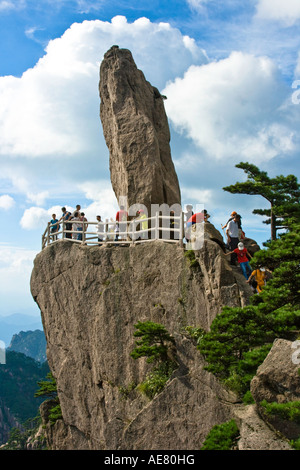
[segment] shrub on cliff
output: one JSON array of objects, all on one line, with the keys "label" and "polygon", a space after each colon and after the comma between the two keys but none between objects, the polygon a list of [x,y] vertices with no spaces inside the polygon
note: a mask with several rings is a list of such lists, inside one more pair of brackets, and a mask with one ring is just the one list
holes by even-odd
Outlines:
[{"label": "shrub on cliff", "polygon": [[174,346],[175,342],[173,337],[171,336],[163,325],[149,321],[144,322],[138,322],[135,326],[136,330],[133,335],[142,339],[136,341],[136,347],[132,350],[131,355],[135,359],[146,357],[148,362],[154,364],[152,371],[148,375],[139,388],[146,395],[150,398],[152,398],[158,393],[162,391],[166,383],[174,371],[177,367],[176,357],[174,351]]},{"label": "shrub on cliff", "polygon": [[222,424],[213,426],[213,427],[207,436],[200,450],[232,450],[234,447],[239,436],[239,430],[234,419]]},{"label": "shrub on cliff", "polygon": [[54,402],[54,405],[49,411],[48,417],[50,424],[54,424],[57,420],[62,418],[61,408],[57,394],[57,388],[56,381],[51,372],[49,372],[46,377],[46,379],[38,382],[39,389],[36,391],[35,396],[38,397],[47,397]]},{"label": "shrub on cliff", "polygon": [[141,339],[136,341],[136,346],[131,353],[131,356],[135,359],[142,357],[147,357],[147,362],[150,363],[156,362],[157,363],[165,362],[169,360],[169,352],[170,348],[174,343],[174,338],[171,336],[163,325],[149,321],[143,322],[139,322],[135,326],[136,330],[134,333],[134,337],[140,337]]}]

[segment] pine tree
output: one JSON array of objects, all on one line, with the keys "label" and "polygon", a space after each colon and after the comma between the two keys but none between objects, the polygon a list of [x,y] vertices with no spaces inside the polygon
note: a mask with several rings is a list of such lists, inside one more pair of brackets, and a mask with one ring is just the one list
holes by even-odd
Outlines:
[{"label": "pine tree", "polygon": [[223,190],[233,193],[255,195],[259,195],[266,199],[270,204],[270,209],[255,209],[252,213],[269,217],[263,222],[271,225],[271,240],[275,240],[279,229],[288,228],[300,218],[300,210],[299,206],[300,194],[300,188],[297,179],[294,175],[283,176],[281,175],[271,179],[266,172],[262,171],[254,165],[247,162],[245,163],[242,162],[236,165],[236,167],[244,170],[247,175],[247,182],[238,182],[234,184],[223,188]]},{"label": "pine tree", "polygon": [[35,397],[45,396],[51,399],[57,399],[57,388],[56,381],[51,372],[49,372],[46,377],[46,380],[39,381],[37,384],[38,384],[39,388],[35,393]]},{"label": "pine tree", "polygon": [[139,321],[135,326],[136,330],[133,335],[142,339],[136,341],[136,347],[132,350],[131,355],[134,359],[138,359],[142,357],[147,357],[146,361],[154,366],[143,382],[139,386],[140,390],[144,393],[151,399],[157,394],[161,392],[174,371],[178,366],[176,356],[175,340],[168,332],[163,325],[149,321],[141,322]]},{"label": "pine tree", "polygon": [[204,356],[207,362],[207,369],[216,375],[238,393],[245,394],[251,380],[257,368],[263,361],[273,342],[277,338],[285,338],[293,341],[298,337],[300,326],[300,223],[290,225],[289,230],[277,239],[266,243],[266,248],[259,251],[255,254],[251,261],[253,269],[264,266],[272,271],[272,276],[260,294],[252,297],[249,306],[237,308],[224,307],[222,311],[215,319],[212,324],[209,332],[201,336],[198,345],[200,351]]},{"label": "pine tree", "polygon": [[139,321],[135,326],[136,330],[134,333],[134,337],[140,337],[141,339],[136,341],[136,346],[131,353],[131,356],[135,359],[142,357],[147,357],[147,361],[148,363],[169,361],[168,353],[170,349],[170,345],[174,343],[174,339],[168,332],[164,326],[150,321],[142,322]]}]

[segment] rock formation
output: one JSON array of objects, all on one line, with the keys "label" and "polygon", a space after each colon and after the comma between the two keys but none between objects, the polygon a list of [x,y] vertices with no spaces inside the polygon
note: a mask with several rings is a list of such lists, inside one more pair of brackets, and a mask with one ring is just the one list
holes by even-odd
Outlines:
[{"label": "rock formation", "polygon": [[[283,404],[289,402],[300,402],[300,389],[299,366],[299,361],[293,361],[292,356],[295,351],[292,342],[282,339],[278,339],[274,341],[272,349],[263,363],[258,369],[256,375],[252,380],[251,385],[251,392],[255,400],[258,404],[260,413],[263,414],[263,410],[260,404],[264,399],[269,403],[276,403]],[[264,417],[273,427],[284,435],[290,440],[295,440],[299,438],[300,434],[300,424],[295,422],[287,421],[278,416],[268,417]]]},{"label": "rock formation", "polygon": [[[219,234],[211,224],[207,224],[203,248],[196,253],[192,264],[182,247],[157,241],[147,244],[120,248],[79,246],[67,241],[51,245],[36,256],[31,281],[32,295],[40,307],[47,341],[47,354],[50,367],[56,379],[63,416],[54,426],[46,426],[49,446],[53,449],[119,449],[124,450],[199,449],[212,426],[224,422],[233,417],[237,419],[243,432],[241,442],[250,449],[260,441],[262,448],[289,448],[288,444],[269,430],[255,410],[251,409],[251,420],[257,424],[251,441],[247,440],[249,409],[236,402],[236,397],[224,389],[213,375],[204,370],[204,361],[191,338],[185,331],[185,326],[199,326],[207,330],[223,305],[244,306],[251,292],[241,273],[231,267],[218,241]],[[136,361],[129,355],[134,346],[134,325],[139,321],[151,320],[163,324],[175,338],[179,365],[163,391],[151,401],[134,387],[145,379],[149,366],[142,358]]]},{"label": "rock formation", "polygon": [[[218,380],[204,368],[205,363],[186,327],[200,327],[207,331],[223,306],[246,306],[252,292],[239,269],[231,266],[224,254],[225,249],[222,235],[209,223],[204,223],[204,245],[196,251],[186,251],[182,246],[155,240],[145,244],[116,247],[110,245],[94,246],[77,245],[65,239],[49,246],[36,256],[31,279],[31,292],[40,309],[47,342],[48,363],[56,381],[63,419],[59,419],[53,426],[46,422],[51,403],[47,402],[40,408],[49,448],[56,450],[71,449],[136,450],[199,450],[212,426],[235,418],[240,431],[238,449],[291,449],[286,439],[274,432],[261,417],[257,405],[246,406],[237,402],[237,397],[224,388]],[[149,209],[151,204],[180,204],[180,191],[169,148],[169,130],[160,93],[145,80],[142,72],[137,69],[130,52],[114,46],[105,54],[100,73],[101,118],[105,137],[110,153],[110,167],[112,184],[117,197],[127,196],[128,205],[143,204]],[[134,324],[149,320],[164,325],[174,338],[178,365],[162,391],[150,400],[137,388],[145,378],[150,366],[145,359],[134,360],[130,354],[135,345]],[[254,395],[259,395],[261,373],[253,384]],[[248,244],[255,251],[255,242],[248,240]]]},{"label": "rock formation", "polygon": [[110,154],[110,170],[112,186],[119,202],[121,196],[127,197],[128,206],[135,204],[143,204],[147,208],[149,217],[151,215],[150,208],[151,204],[165,204],[172,205],[181,203],[180,189],[170,150],[170,134],[168,122],[165,112],[163,98],[157,89],[147,82],[142,71],[138,70],[130,51],[114,45],[104,56],[100,69],[100,81],[99,88],[101,101],[100,112],[104,135]]}]

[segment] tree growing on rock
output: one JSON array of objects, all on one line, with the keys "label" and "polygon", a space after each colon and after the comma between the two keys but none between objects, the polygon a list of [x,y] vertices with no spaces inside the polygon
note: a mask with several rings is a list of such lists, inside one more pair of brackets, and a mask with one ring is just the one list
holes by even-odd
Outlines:
[{"label": "tree growing on rock", "polygon": [[147,362],[154,364],[153,368],[144,381],[139,387],[141,391],[145,393],[149,398],[153,398],[156,394],[162,391],[165,385],[178,365],[176,358],[175,340],[168,332],[163,325],[149,321],[143,322],[139,321],[135,326],[136,330],[134,336],[142,339],[136,341],[136,347],[132,350],[131,355],[134,359],[138,359],[142,357],[146,357]]},{"label": "tree growing on rock", "polygon": [[[299,186],[296,177],[292,175],[269,178],[267,174],[249,163],[241,163],[236,167],[244,169],[248,176],[248,181],[223,188],[233,193],[259,194],[267,199],[271,205],[269,210],[258,209],[252,212],[262,215],[268,215],[271,226],[272,240],[265,243],[265,248],[256,252],[251,260],[251,268],[267,267],[273,274],[259,295],[254,295],[250,300],[250,304],[244,307],[224,307],[211,324],[210,331],[199,335],[198,348],[205,358],[208,364],[206,368],[217,376],[240,394],[246,393],[252,378],[257,368],[263,361],[275,339],[280,338],[295,340],[299,334],[300,324],[300,231]],[[277,234],[279,228],[286,228],[285,232]]]},{"label": "tree growing on rock", "polygon": [[141,339],[136,341],[136,346],[131,353],[131,356],[135,359],[142,357],[147,357],[147,363],[160,362],[165,362],[170,360],[170,351],[175,342],[173,337],[171,336],[163,325],[149,321],[143,322],[139,322],[135,326],[136,330],[134,333],[134,337],[140,337]]},{"label": "tree growing on rock", "polygon": [[260,195],[270,203],[270,208],[266,209],[255,209],[252,213],[268,217],[263,223],[270,224],[271,230],[271,240],[277,239],[277,230],[289,228],[299,218],[300,214],[299,202],[300,198],[300,188],[296,176],[292,175],[284,176],[281,175],[271,179],[266,172],[262,171],[256,166],[247,162],[242,162],[234,166],[243,170],[247,175],[247,181],[243,182],[238,182],[229,186],[223,187],[223,190],[236,194]]}]

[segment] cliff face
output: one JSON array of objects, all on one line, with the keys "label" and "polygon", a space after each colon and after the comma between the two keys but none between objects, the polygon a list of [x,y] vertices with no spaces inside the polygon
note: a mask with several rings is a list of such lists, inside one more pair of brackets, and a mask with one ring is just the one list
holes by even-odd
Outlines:
[{"label": "cliff face", "polygon": [[[207,329],[223,305],[244,305],[250,293],[241,274],[230,267],[219,244],[212,240],[218,232],[208,223],[203,249],[195,253],[197,262],[192,265],[179,246],[158,241],[129,247],[93,247],[79,246],[66,241],[49,246],[36,256],[31,281],[32,295],[40,307],[47,341],[47,354],[50,367],[56,379],[63,417],[54,427],[48,427],[48,441],[52,449],[199,449],[212,426],[224,422],[234,415],[235,398],[223,389],[214,377],[203,369],[203,360],[191,338],[184,331],[185,326],[200,326]],[[135,360],[129,356],[134,344],[134,324],[138,321],[150,320],[163,324],[175,338],[179,365],[162,392],[151,401],[130,385],[142,383],[149,367],[143,359]]]},{"label": "cliff face", "polygon": [[[204,249],[197,254],[198,266],[192,268],[182,248],[171,244],[156,242],[128,247],[93,247],[79,246],[66,241],[47,247],[36,257],[31,282],[32,294],[40,307],[47,341],[47,354],[50,367],[57,380],[59,397],[68,433],[72,433],[63,445],[72,448],[105,448],[114,449],[197,448],[213,424],[224,420],[228,413],[227,407],[218,399],[225,394],[211,375],[202,370],[202,361],[193,344],[184,333],[183,328],[190,325],[207,329],[222,305],[242,305],[245,301],[247,294],[241,275],[232,271],[218,244],[207,238]],[[143,360],[132,360],[130,353],[134,346],[134,324],[138,321],[151,320],[163,324],[175,338],[179,357],[180,367],[163,393],[151,402],[139,393],[125,400],[120,390],[141,382],[145,377],[147,366]]]},{"label": "cliff face", "polygon": [[170,131],[162,97],[157,89],[146,80],[142,71],[138,70],[130,51],[113,46],[104,56],[100,69],[100,76],[99,91],[101,100],[100,107],[100,114],[104,135],[110,154],[110,171],[112,186],[119,201],[120,196],[127,197],[128,205],[143,204],[147,208],[149,217],[151,204],[180,204],[181,200],[179,184],[171,156],[170,145]]},{"label": "cliff face", "polygon": [[[31,280],[31,292],[40,309],[47,342],[48,363],[55,378],[63,417],[52,426],[46,425],[47,446],[52,449],[167,450],[198,450],[213,426],[234,418],[238,421],[240,432],[239,449],[290,449],[288,443],[277,436],[260,417],[255,406],[246,407],[236,402],[236,397],[224,389],[213,375],[204,370],[204,361],[184,327],[191,326],[209,330],[212,321],[224,306],[245,306],[252,292],[238,268],[231,267],[225,255],[222,235],[210,224],[205,222],[204,243],[201,249],[188,253],[179,245],[158,241],[150,241],[144,244],[128,246],[83,246],[62,239],[44,249],[35,259]],[[146,81],[142,72],[138,70],[129,51],[114,46],[105,54],[100,71],[101,120],[104,134],[110,154],[110,168],[112,185],[117,197],[126,196],[128,205],[143,204],[150,210],[151,204],[180,204],[180,190],[169,147],[170,134],[162,98],[159,92]],[[149,320],[164,325],[175,341],[178,366],[162,391],[151,400],[141,393],[136,386],[145,380],[149,367],[144,359],[134,360],[130,354],[135,345],[134,331],[136,322]],[[259,397],[269,382],[262,373],[254,386],[254,393]],[[45,402],[41,408],[41,415],[46,424],[51,403]],[[256,251],[257,245],[248,239],[250,252]],[[288,378],[299,378],[293,368]],[[278,374],[278,390],[284,374]]]}]

